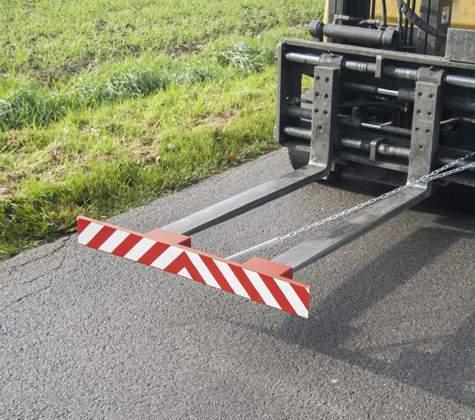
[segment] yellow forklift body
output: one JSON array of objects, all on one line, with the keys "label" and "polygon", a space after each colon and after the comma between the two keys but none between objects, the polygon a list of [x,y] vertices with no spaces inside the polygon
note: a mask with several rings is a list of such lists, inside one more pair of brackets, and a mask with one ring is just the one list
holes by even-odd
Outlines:
[{"label": "yellow forklift body", "polygon": [[[471,0],[453,0],[451,15],[451,27],[456,28],[471,29],[475,29],[475,2]],[[388,13],[388,22],[392,24],[396,24],[398,20],[397,1],[387,1]],[[376,16],[381,19],[382,13],[381,0],[376,0]],[[325,23],[328,23],[329,12],[328,11],[329,1],[327,0],[325,11]],[[420,10],[421,0],[416,0],[416,12],[420,15]],[[450,14],[450,10],[448,10],[449,16]]]}]

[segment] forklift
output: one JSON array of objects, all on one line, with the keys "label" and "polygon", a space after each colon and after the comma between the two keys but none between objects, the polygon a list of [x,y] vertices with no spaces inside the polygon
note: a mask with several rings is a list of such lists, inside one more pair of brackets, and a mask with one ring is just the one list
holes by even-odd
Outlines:
[{"label": "forklift", "polygon": [[[475,194],[475,3],[465,0],[327,0],[324,21],[312,21],[309,26],[310,40],[289,39],[281,42],[277,49],[278,69],[277,106],[275,140],[288,149],[292,172],[234,196],[149,233],[140,233],[81,216],[77,220],[79,244],[183,277],[304,318],[310,315],[310,285],[293,279],[294,273],[430,197],[442,185],[458,189],[463,202],[469,203]],[[393,189],[386,193],[295,231],[267,241],[227,258],[217,257],[191,247],[191,235],[228,220],[314,182],[328,180],[335,176],[343,176],[390,185]],[[263,249],[310,230],[316,230],[314,237],[269,260],[255,256]]]}]

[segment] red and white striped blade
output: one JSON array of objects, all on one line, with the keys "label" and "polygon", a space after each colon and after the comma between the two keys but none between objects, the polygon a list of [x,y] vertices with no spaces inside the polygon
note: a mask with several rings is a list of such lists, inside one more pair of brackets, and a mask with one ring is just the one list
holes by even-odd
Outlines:
[{"label": "red and white striped blade", "polygon": [[77,220],[78,236],[78,242],[82,245],[95,249],[187,278],[196,282],[238,295],[253,301],[270,306],[297,316],[308,318],[310,301],[309,286],[262,270],[257,271],[238,263],[213,256],[191,248],[162,240],[152,239],[143,234],[129,231],[125,229],[102,222],[80,216]]}]

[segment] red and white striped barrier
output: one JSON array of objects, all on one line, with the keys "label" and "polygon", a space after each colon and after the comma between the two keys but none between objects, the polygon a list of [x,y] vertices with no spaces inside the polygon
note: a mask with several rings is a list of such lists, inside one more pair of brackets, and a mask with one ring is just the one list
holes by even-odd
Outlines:
[{"label": "red and white striped barrier", "polygon": [[77,218],[78,242],[82,245],[149,266],[196,281],[196,282],[235,294],[256,302],[267,305],[300,317],[308,318],[310,299],[308,285],[291,280],[292,268],[258,258],[253,259],[246,263],[242,264],[216,257],[191,248],[191,238],[158,229],[145,234],[138,233],[81,216]]}]

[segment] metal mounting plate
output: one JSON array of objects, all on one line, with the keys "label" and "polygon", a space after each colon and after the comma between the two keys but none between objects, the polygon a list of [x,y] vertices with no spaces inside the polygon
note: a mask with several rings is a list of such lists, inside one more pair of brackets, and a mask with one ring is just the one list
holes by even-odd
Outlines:
[{"label": "metal mounting plate", "polygon": [[410,153],[409,160],[408,181],[414,181],[431,172],[434,162],[434,157],[438,147],[439,137],[440,132],[439,128],[441,119],[442,87],[444,71],[435,71],[428,68],[421,68],[418,72],[418,80],[416,85],[412,132]]},{"label": "metal mounting plate", "polygon": [[330,170],[335,148],[336,140],[336,128],[338,109],[338,97],[340,68],[340,60],[337,64],[330,67],[324,65],[315,67],[314,80],[314,94],[312,110],[312,128],[310,154],[310,164],[319,167],[328,175]]}]

